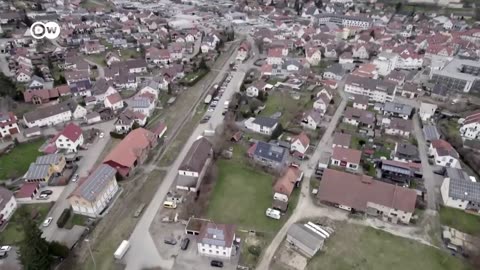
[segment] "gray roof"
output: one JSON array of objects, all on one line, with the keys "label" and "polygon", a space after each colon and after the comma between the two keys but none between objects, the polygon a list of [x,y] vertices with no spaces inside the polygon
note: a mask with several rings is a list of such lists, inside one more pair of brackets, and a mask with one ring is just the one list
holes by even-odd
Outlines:
[{"label": "gray roof", "polygon": [[435,84],[432,90],[432,93],[439,96],[443,96],[444,97],[448,95],[448,89],[445,85],[439,84],[437,84],[439,83]]},{"label": "gray roof", "polygon": [[417,157],[418,157],[418,150],[416,146],[408,143],[399,143],[396,150],[396,154],[398,154],[402,156]]},{"label": "gray roof", "polygon": [[3,209],[13,196],[13,192],[3,187],[0,187],[0,209]]},{"label": "gray roof", "polygon": [[83,198],[89,201],[95,201],[96,199],[105,188],[109,184],[111,179],[115,176],[116,170],[108,165],[102,164],[93,171],[84,182],[82,182],[80,186],[74,192],[74,194]]},{"label": "gray roof", "polygon": [[48,155],[38,156],[35,162],[37,164],[47,164],[45,165],[55,164],[59,162],[62,157],[62,155],[60,154],[52,154]]},{"label": "gray roof", "polygon": [[279,120],[268,117],[258,116],[258,118],[257,116],[253,122],[255,124],[257,124],[261,126],[273,128],[274,126],[278,124],[278,121]]},{"label": "gray roof", "polygon": [[369,78],[352,75],[349,75],[346,80],[346,84],[357,86],[372,91],[376,91],[374,90],[386,92],[391,95],[392,94],[393,94],[396,88],[396,84],[390,81],[384,80],[377,80]]},{"label": "gray roof", "polygon": [[285,158],[287,151],[286,149],[277,145],[271,144],[265,142],[259,141],[256,146],[255,148],[254,155],[257,156],[261,157],[265,159],[274,161],[278,162],[282,162]]},{"label": "gray roof", "polygon": [[440,135],[436,127],[437,126],[429,125],[425,125],[423,129],[423,131],[425,138],[426,141],[431,141],[436,140],[440,138]]},{"label": "gray roof", "polygon": [[413,108],[412,106],[400,103],[390,102],[386,102],[383,109],[385,112],[401,114],[402,115],[411,115],[413,110]]},{"label": "gray roof", "polygon": [[68,101],[53,105],[41,108],[39,108],[33,111],[29,112],[24,115],[24,119],[28,122],[32,123],[38,120],[42,119],[70,111],[73,112],[76,108],[78,104],[75,101],[72,100]]},{"label": "gray roof", "polygon": [[[459,79],[463,80],[472,81],[480,79],[478,71],[480,69],[480,65],[479,61],[454,58],[453,60],[446,65],[440,70],[433,70],[433,75],[437,74],[443,76]],[[462,67],[467,67],[475,72],[470,73],[462,72]]]},{"label": "gray roof", "polygon": [[338,63],[335,63],[327,68],[324,72],[324,73],[329,72],[333,73],[333,74],[342,76],[346,73],[342,65]]},{"label": "gray roof", "polygon": [[322,245],[324,238],[319,235],[302,224],[300,224],[296,223],[296,224],[291,225],[287,233],[289,236],[295,239],[303,244],[312,250],[314,250],[319,249]]},{"label": "gray roof", "polygon": [[449,192],[449,196],[456,199],[466,200],[470,202],[480,203],[480,183],[472,181],[466,172],[460,169],[454,168],[447,168],[447,174],[450,179]]},{"label": "gray roof", "polygon": [[43,179],[47,177],[48,175],[49,170],[50,166],[49,164],[41,164],[31,163],[29,169],[26,174],[25,173],[24,179],[28,180],[32,179],[31,180]]},{"label": "gray roof", "polygon": [[150,101],[148,98],[142,97],[137,97],[127,100],[127,103],[129,107],[136,108],[148,108],[150,105]]}]

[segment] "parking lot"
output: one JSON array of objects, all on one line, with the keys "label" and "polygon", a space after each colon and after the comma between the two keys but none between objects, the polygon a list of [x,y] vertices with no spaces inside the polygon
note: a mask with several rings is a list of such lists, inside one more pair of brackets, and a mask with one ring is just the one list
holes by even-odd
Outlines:
[{"label": "parking lot", "polygon": [[0,259],[0,269],[5,270],[21,270],[22,268],[22,266],[20,265],[18,260],[17,249],[16,247],[11,247],[13,248],[9,251],[8,252],[6,257]]},{"label": "parking lot", "polygon": [[[38,193],[34,200],[28,201],[28,203],[44,203],[48,202],[57,201],[60,195],[61,195],[65,188],[65,186],[56,186],[58,187],[51,186],[47,186],[41,188]],[[45,198],[40,198],[41,194],[44,193],[50,193],[47,191],[51,191],[52,193]]]}]

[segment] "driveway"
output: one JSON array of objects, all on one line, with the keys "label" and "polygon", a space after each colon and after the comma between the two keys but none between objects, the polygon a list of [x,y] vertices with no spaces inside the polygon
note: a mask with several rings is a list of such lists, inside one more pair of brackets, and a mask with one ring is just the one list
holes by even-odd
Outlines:
[{"label": "driveway", "polygon": [[[49,227],[43,228],[42,226],[43,234],[48,241],[71,242],[69,234],[71,230],[62,229],[57,227],[56,222],[65,208],[69,208],[70,204],[67,200],[68,196],[76,189],[78,182],[71,182],[63,188],[63,192],[59,195],[57,200],[47,216],[53,217],[53,222]],[[88,126],[88,129],[93,128],[97,128],[104,132],[105,137],[101,139],[98,138],[87,150],[78,152],[79,155],[83,156],[77,164],[78,168],[76,173],[80,175],[80,177],[86,177],[95,164],[99,156],[103,151],[105,146],[111,138],[109,132],[114,128],[113,124],[114,120],[105,122],[90,126]]]},{"label": "driveway", "polygon": [[[160,267],[168,269],[172,269],[175,260],[171,258],[165,258],[160,255],[149,231],[150,226],[161,206],[165,196],[170,189],[176,177],[178,168],[186,155],[190,147],[197,138],[201,136],[207,125],[212,128],[215,128],[223,122],[223,106],[217,106],[208,123],[200,125],[196,128],[170,168],[166,176],[134,230],[129,239],[131,247],[124,257],[124,261],[126,264],[126,270],[137,270],[152,267]],[[245,71],[252,65],[254,58],[239,66],[238,71],[232,73],[233,77],[219,102],[221,104],[230,99],[233,94],[238,91],[245,75]],[[236,55],[235,52],[224,65],[213,82],[215,83],[221,80],[229,68],[229,63],[235,59]]]}]

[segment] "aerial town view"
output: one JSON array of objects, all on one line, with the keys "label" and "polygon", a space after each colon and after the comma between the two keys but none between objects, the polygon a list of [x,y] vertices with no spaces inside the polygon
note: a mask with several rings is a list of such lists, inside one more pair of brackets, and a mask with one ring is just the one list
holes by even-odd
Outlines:
[{"label": "aerial town view", "polygon": [[0,270],[255,270],[480,270],[480,0],[0,0]]}]

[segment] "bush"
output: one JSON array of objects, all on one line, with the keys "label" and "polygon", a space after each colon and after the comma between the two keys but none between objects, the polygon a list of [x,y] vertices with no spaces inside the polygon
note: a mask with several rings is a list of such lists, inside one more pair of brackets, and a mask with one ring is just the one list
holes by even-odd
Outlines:
[{"label": "bush", "polygon": [[122,134],[119,133],[112,131],[111,130],[110,135],[111,137],[117,139],[123,139],[126,135],[128,133]]},{"label": "bush", "polygon": [[59,228],[63,228],[71,216],[71,209],[69,208],[65,208],[62,213],[58,219],[57,221],[57,225]]},{"label": "bush", "polygon": [[248,252],[253,255],[257,257],[259,257],[261,254],[261,247],[256,245],[253,245],[248,247]]},{"label": "bush", "polygon": [[66,258],[68,256],[69,252],[70,251],[68,247],[58,242],[54,241],[49,244],[49,253],[53,256],[62,258]]},{"label": "bush", "polygon": [[273,131],[270,139],[272,140],[276,140],[283,132],[283,128],[281,124],[279,123],[276,129]]}]

